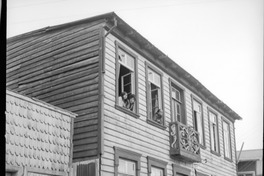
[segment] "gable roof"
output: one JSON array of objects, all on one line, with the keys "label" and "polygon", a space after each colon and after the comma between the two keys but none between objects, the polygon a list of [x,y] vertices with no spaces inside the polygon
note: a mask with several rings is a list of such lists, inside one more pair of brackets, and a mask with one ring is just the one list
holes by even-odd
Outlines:
[{"label": "gable roof", "polygon": [[[143,56],[147,56],[146,58],[150,58],[145,53],[149,53],[152,57],[153,56],[151,61],[155,63],[165,72],[174,78],[193,92],[197,95],[212,107],[214,108],[231,120],[241,120],[242,118],[235,112],[223,102],[219,99],[204,86],[196,79],[190,74],[171,59],[161,51],[129,25],[113,12],[104,14],[76,21],[50,27],[50,26],[37,30],[9,38],[6,43],[11,43],[15,41],[18,41],[31,36],[42,34],[46,32],[61,29],[68,28],[68,27],[100,20],[106,24],[105,27],[108,30],[113,27],[113,30],[110,32],[119,36],[118,31],[120,31],[123,38],[129,38],[128,43],[131,43],[132,41],[142,48],[147,52],[143,52],[132,44],[132,48],[141,53]],[[114,25],[116,19],[117,26]]]}]

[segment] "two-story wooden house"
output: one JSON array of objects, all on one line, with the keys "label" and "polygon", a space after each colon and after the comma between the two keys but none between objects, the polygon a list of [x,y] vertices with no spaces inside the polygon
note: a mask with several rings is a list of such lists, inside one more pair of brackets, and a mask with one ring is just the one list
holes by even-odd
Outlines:
[{"label": "two-story wooden house", "polygon": [[48,27],[10,38],[7,44],[7,87],[29,96],[35,97],[54,105],[68,110],[78,114],[74,122],[73,151],[73,161],[75,165],[75,176],[84,176],[90,168],[89,162],[95,164],[97,175],[104,176],[125,175],[182,176],[201,175],[236,176],[236,154],[234,122],[242,118],[215,96],[197,80],[142,36],[114,13],[108,13],[102,15],[52,27]]}]

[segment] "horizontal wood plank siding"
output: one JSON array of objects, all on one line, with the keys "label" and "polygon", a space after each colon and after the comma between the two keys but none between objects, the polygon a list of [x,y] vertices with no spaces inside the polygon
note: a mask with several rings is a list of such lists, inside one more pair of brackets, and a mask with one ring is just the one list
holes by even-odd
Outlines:
[{"label": "horizontal wood plank siding", "polygon": [[90,24],[76,26],[48,32],[25,39],[9,43],[7,47],[7,72],[6,70],[7,87],[28,96],[37,98],[41,100],[73,112],[78,114],[74,124],[73,149],[73,161],[96,157],[98,154],[98,145],[99,139],[98,130],[99,120],[98,122],[99,102],[99,49],[100,29],[101,25],[98,21]]},{"label": "horizontal wood plank siding", "polygon": [[[142,154],[141,161],[141,170],[140,175],[144,176],[148,176],[147,160],[147,156],[149,156],[168,162],[167,169],[167,175],[173,175],[173,171],[172,164],[176,164],[191,170],[191,176],[195,175],[194,167],[199,172],[210,175],[225,176],[235,176],[236,173],[234,158],[232,162],[224,160],[223,153],[222,124],[221,119],[222,115],[218,112],[219,128],[220,150],[221,156],[216,156],[210,152],[210,148],[208,120],[208,116],[207,107],[211,107],[203,101],[203,111],[206,148],[201,150],[202,159],[207,159],[207,164],[194,164],[187,162],[171,159],[169,152],[169,132],[168,127],[164,130],[158,128],[146,122],[147,118],[146,89],[146,83],[145,62],[147,59],[143,57],[114,36],[109,34],[105,41],[105,70],[104,83],[105,87],[104,112],[104,154],[102,157],[102,174],[112,176],[114,175],[114,151],[113,147],[115,146],[136,152]],[[115,108],[115,42],[116,40],[138,56],[138,73],[139,113],[140,117],[137,119]],[[169,81],[170,76],[163,72],[163,80],[164,108],[166,127],[170,121],[171,122],[170,92]],[[193,93],[175,80],[174,81],[184,88],[186,109],[187,124],[193,126],[192,109],[192,98]],[[233,125],[230,125],[231,129],[232,158],[234,157],[235,147]]]}]

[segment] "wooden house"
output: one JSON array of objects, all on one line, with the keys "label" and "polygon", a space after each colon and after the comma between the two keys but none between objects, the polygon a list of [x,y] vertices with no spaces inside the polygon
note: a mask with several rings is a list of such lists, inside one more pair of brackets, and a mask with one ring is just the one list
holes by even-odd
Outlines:
[{"label": "wooden house", "polygon": [[35,97],[51,104],[68,110],[78,114],[74,124],[73,149],[73,162],[76,176],[83,176],[94,166],[96,170],[96,174],[102,176],[127,175],[148,176],[146,175],[183,176],[199,175],[236,176],[236,154],[234,121],[242,118],[215,96],[195,78],[157,48],[114,13],[105,14],[57,26],[48,27],[10,38],[7,43],[7,87],[31,97]]},{"label": "wooden house", "polygon": [[5,150],[5,176],[42,176],[51,175],[64,176],[72,174],[72,148],[73,126],[73,119],[77,116],[75,114],[54,106],[33,98],[29,98],[14,92],[7,90],[6,93],[6,126],[5,124],[6,130],[5,137],[6,141]]}]

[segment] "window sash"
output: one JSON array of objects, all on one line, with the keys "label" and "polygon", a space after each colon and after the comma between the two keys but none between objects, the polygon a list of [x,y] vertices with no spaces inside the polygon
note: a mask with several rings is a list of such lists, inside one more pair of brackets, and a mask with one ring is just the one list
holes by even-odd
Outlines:
[{"label": "window sash", "polygon": [[218,139],[218,133],[217,126],[216,115],[211,112],[209,112],[210,127],[211,143],[211,150],[212,150],[218,153],[219,148]]},{"label": "window sash", "polygon": [[152,83],[158,87],[161,87],[161,76],[154,71],[152,69],[148,68],[148,81]]},{"label": "window sash", "polygon": [[118,174],[118,175],[127,176],[135,176],[136,174],[136,162],[135,162],[128,160],[120,158],[119,159]]},{"label": "window sash", "polygon": [[195,130],[199,132],[199,140],[200,144],[203,144],[204,143],[203,134],[203,123],[202,112],[202,108],[201,104],[195,101],[193,101],[194,119],[194,126]]},{"label": "window sash", "polygon": [[164,170],[161,168],[156,167],[152,166],[151,167],[151,176],[163,176],[164,174]]},{"label": "window sash", "polygon": [[118,52],[118,56],[120,56],[119,60],[118,58],[120,64],[124,65],[126,67],[132,71],[134,71],[135,59],[127,53],[120,48],[119,48]]},{"label": "window sash", "polygon": [[[121,86],[120,84],[122,92],[125,90],[125,87],[129,86],[130,92],[127,92],[127,94],[132,94],[130,93],[134,94],[135,92],[135,85],[134,74],[135,73],[131,72],[127,74],[126,74],[121,77]],[[125,79],[127,78],[129,79],[130,77],[130,82],[128,83],[127,84]]]},{"label": "window sash", "polygon": [[223,122],[223,131],[224,145],[225,153],[224,151],[225,157],[230,158],[231,158],[231,154],[230,141],[230,131],[229,124],[225,122]]},{"label": "window sash", "polygon": [[172,100],[172,107],[173,119],[174,121],[178,121],[181,122],[182,121],[181,118],[182,114],[181,116],[181,104],[177,101],[173,99]]},{"label": "window sash", "polygon": [[150,102],[151,100],[150,104],[151,108],[150,107],[151,111],[151,116],[153,119],[153,115],[158,111],[156,110],[161,109],[162,105],[161,98],[161,89],[158,87],[157,87],[151,83],[149,83],[150,97]]}]

